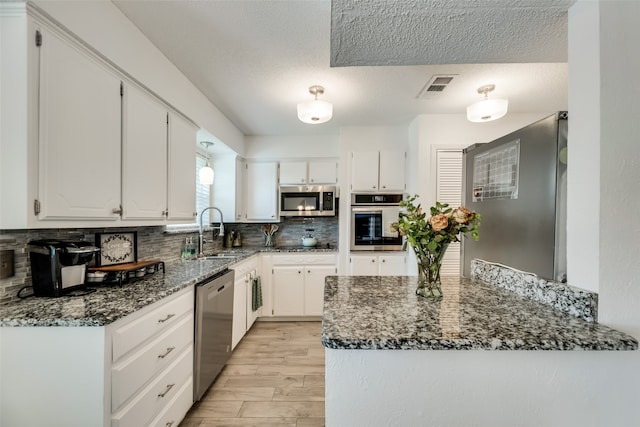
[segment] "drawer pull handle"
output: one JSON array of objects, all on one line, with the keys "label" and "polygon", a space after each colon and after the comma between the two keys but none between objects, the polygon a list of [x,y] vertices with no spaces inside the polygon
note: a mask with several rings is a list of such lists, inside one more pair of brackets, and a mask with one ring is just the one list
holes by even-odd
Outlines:
[{"label": "drawer pull handle", "polygon": [[169,421],[171,422],[167,422],[165,425],[165,427],[172,427],[174,423],[174,421]]},{"label": "drawer pull handle", "polygon": [[158,355],[158,359],[159,358],[163,359],[164,358],[176,348],[174,347],[168,347],[165,353],[160,355]]},{"label": "drawer pull handle", "polygon": [[158,397],[164,398],[169,392],[175,385],[176,384],[170,384],[166,386],[166,390],[162,393],[158,394]]},{"label": "drawer pull handle", "polygon": [[168,314],[164,319],[159,319],[158,321],[159,323],[163,323],[170,319],[171,318],[175,316],[175,314],[171,313],[172,314]]}]

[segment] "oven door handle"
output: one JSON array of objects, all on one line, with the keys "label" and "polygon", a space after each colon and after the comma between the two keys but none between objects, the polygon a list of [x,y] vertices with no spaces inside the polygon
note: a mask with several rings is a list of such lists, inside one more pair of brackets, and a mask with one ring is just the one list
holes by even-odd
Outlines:
[{"label": "oven door handle", "polygon": [[378,209],[369,207],[368,208],[362,207],[352,207],[352,209],[351,209],[353,213],[370,214],[381,214],[383,210],[379,207]]}]

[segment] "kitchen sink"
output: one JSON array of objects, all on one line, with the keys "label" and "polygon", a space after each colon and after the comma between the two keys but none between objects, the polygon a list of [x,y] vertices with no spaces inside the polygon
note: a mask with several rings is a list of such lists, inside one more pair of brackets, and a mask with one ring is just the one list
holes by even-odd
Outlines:
[{"label": "kitchen sink", "polygon": [[196,258],[199,260],[205,260],[224,259],[233,259],[237,258],[242,255],[238,254],[234,254],[223,253],[219,254],[207,255],[200,257]]}]

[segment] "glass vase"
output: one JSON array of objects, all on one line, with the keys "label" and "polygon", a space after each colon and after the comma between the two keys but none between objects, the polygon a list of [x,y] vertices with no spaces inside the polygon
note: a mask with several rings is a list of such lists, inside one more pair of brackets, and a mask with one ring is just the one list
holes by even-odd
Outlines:
[{"label": "glass vase", "polygon": [[415,251],[417,259],[418,276],[416,294],[423,297],[430,298],[441,298],[443,294],[441,286],[440,273],[443,257],[449,244],[445,244],[439,250],[434,253],[430,253],[427,251]]}]

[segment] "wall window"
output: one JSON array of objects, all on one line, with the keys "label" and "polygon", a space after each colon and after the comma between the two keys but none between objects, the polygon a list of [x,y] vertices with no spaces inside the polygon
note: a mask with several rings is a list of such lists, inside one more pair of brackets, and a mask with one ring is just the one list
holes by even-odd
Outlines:
[{"label": "wall window", "polygon": [[[206,157],[198,152],[196,158],[196,168],[195,172],[196,176],[196,211],[198,214],[197,220],[199,223],[200,219],[199,216],[203,209],[211,205],[211,194],[212,186],[200,184],[199,180],[198,173],[201,167],[205,166],[206,162]],[[205,224],[209,224],[209,219],[210,211],[205,211],[202,223]]]}]

